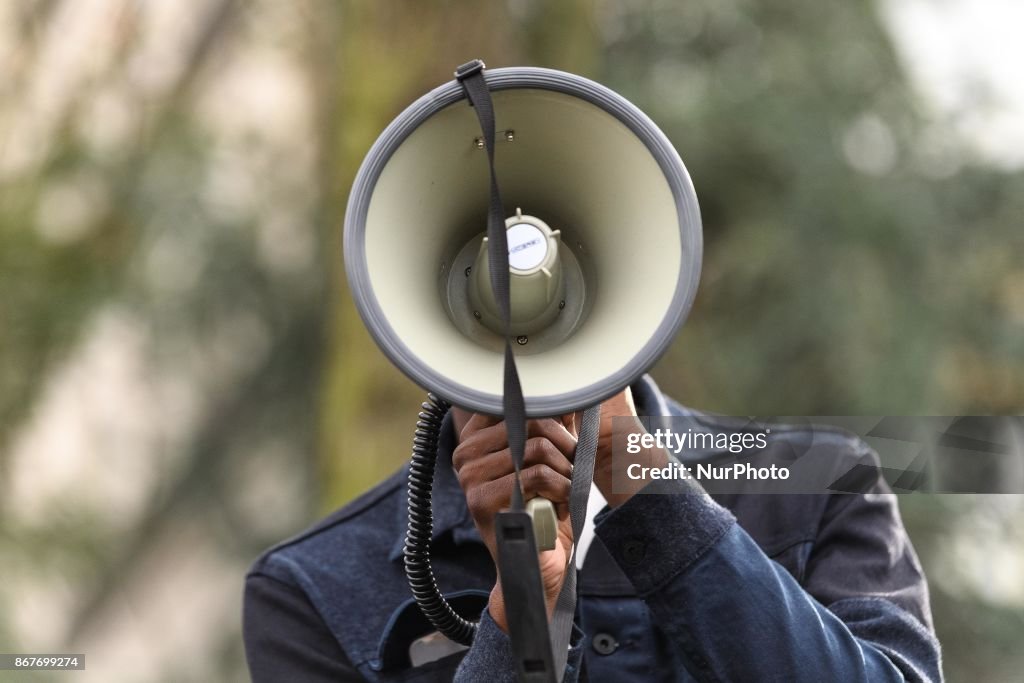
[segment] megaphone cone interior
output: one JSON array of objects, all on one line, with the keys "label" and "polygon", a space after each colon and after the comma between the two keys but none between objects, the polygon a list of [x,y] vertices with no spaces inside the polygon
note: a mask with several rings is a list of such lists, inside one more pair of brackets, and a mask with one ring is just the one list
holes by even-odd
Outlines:
[{"label": "megaphone cone interior", "polygon": [[[509,227],[523,225],[524,234],[510,240],[510,250],[540,237],[556,240],[541,252],[510,259],[514,300],[516,276],[551,279],[534,290],[519,307],[516,360],[530,417],[568,413],[615,394],[648,369],[666,348],[691,307],[699,278],[702,245],[699,213],[693,186],[675,150],[653,123],[629,102],[602,86],[571,74],[541,69],[513,68],[487,71],[497,120],[496,171]],[[357,176],[346,215],[345,259],[352,292],[365,323],[387,356],[416,382],[461,407],[492,414],[501,414],[503,345],[487,288],[473,278],[486,228],[489,180],[486,151],[480,148],[479,123],[454,80],[421,98],[390,124],[372,148]],[[555,265],[545,260],[554,249]]]},{"label": "megaphone cone interior", "polygon": [[[560,241],[560,231],[552,229],[539,218],[522,214],[518,208],[516,214],[506,220],[510,278],[510,311],[511,331],[525,351],[538,352],[552,348],[568,337],[579,322],[587,300],[578,261]],[[453,260],[445,286],[446,308],[459,330],[468,337],[475,338],[482,344],[500,348],[502,341],[493,334],[504,334],[499,307],[491,287],[487,236],[472,240]],[[571,295],[566,296],[566,279],[572,284]],[[467,265],[473,251],[477,254],[471,265]]]}]

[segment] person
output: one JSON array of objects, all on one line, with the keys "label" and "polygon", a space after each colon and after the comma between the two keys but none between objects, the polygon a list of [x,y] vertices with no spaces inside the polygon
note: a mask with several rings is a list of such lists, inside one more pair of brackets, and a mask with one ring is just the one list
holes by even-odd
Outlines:
[{"label": "person", "polygon": [[[565,681],[634,681],[941,681],[940,649],[933,630],[925,578],[900,519],[894,494],[879,479],[867,492],[788,495],[705,493],[693,480],[657,481],[662,496],[612,483],[611,418],[615,416],[691,416],[695,413],[663,395],[649,375],[603,404],[594,483],[608,505],[596,514],[578,578],[579,600]],[[300,535],[270,549],[256,561],[245,581],[244,640],[252,681],[515,681],[501,589],[495,571],[494,513],[508,506],[514,481],[503,422],[452,407],[442,425],[433,498],[432,560],[439,586],[457,612],[480,623],[468,650],[437,636],[412,599],[402,564],[407,515],[404,469]],[[557,548],[539,555],[549,614],[567,569],[572,532],[566,511],[575,442],[576,415],[531,421],[522,480],[526,498],[541,494],[555,503],[559,516]],[[871,450],[858,438],[836,431],[812,436],[838,462],[862,461]],[[668,453],[649,448],[635,457],[655,467],[666,464]],[[806,430],[792,429],[779,436],[796,444],[813,438]],[[634,418],[632,430],[643,430],[642,421]]]}]

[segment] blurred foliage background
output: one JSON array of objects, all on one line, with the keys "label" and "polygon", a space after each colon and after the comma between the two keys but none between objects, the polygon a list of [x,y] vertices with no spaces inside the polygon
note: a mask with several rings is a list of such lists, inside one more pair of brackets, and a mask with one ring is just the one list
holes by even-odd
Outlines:
[{"label": "blurred foliage background", "polygon": [[[1020,414],[1024,401],[1024,180],[1021,165],[980,151],[960,125],[999,107],[991,88],[970,70],[942,87],[953,106],[937,107],[914,77],[900,37],[918,33],[906,21],[929,0],[858,2],[699,0],[440,2],[272,0],[38,0],[0,6],[0,651],[85,651],[88,665],[80,681],[246,681],[239,629],[242,575],[256,554],[385,477],[406,459],[421,392],[389,365],[367,336],[347,294],[339,247],[346,196],[359,161],[390,118],[469,58],[483,56],[490,66],[529,64],[577,72],[614,88],[645,110],[671,137],[693,176],[703,210],[707,246],[702,288],[691,320],[653,374],[665,390],[694,407],[731,414]],[[929,577],[948,680],[1017,681],[1024,663],[1024,502],[1017,496],[904,496],[900,505]]]}]

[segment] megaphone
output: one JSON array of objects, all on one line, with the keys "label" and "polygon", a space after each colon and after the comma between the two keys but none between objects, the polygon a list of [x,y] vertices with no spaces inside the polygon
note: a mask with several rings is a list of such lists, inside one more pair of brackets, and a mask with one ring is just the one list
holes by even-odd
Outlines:
[{"label": "megaphone", "polygon": [[[620,391],[650,368],[669,344],[688,313],[697,290],[702,256],[702,231],[696,195],[686,169],[668,139],[644,113],[608,88],[576,75],[547,69],[518,67],[487,70],[498,132],[494,152],[505,212],[509,254],[512,328],[527,417],[563,415],[598,403]],[[413,381],[455,405],[477,412],[501,415],[504,336],[488,281],[485,236],[488,201],[488,166],[477,120],[458,81],[452,80],[415,101],[390,124],[369,151],[355,179],[345,219],[344,240],[345,265],[354,302],[371,335],[389,359]]]},{"label": "megaphone", "polygon": [[[519,680],[551,682],[564,665],[575,602],[575,580],[565,579],[553,620],[550,642],[536,554],[547,543],[554,548],[557,521],[552,503],[538,499],[524,503],[517,472],[522,465],[526,417],[557,416],[585,409],[574,462],[577,467],[569,506],[585,510],[597,444],[600,404],[644,373],[666,349],[692,306],[701,270],[702,232],[696,196],[683,162],[660,130],[637,108],[607,88],[576,75],[538,68],[496,68],[482,77],[483,63],[475,59],[456,70],[456,79],[426,94],[401,113],[376,140],[356,176],[345,218],[345,264],[354,301],[370,333],[391,362],[430,393],[418,421],[409,476],[409,521],[404,564],[412,592],[423,614],[445,637],[469,645],[476,625],[454,611],[439,590],[430,566],[431,488],[442,418],[449,405],[505,417],[516,475],[511,511],[498,513],[495,522],[499,566]],[[573,512],[574,535],[581,521]]]}]

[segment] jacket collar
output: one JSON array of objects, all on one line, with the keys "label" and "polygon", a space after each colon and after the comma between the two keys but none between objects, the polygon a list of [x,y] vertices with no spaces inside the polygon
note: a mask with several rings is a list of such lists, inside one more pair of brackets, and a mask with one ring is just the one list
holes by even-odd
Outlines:
[{"label": "jacket collar", "polygon": [[[444,417],[439,438],[437,462],[434,477],[432,500],[433,522],[432,543],[436,543],[439,538],[449,535],[456,546],[468,543],[483,543],[469,514],[464,495],[453,468],[451,458],[457,443],[453,422],[450,413]],[[638,414],[666,418],[672,414],[666,399],[652,378],[645,374],[630,386]],[[391,561],[402,560],[408,521],[407,499],[403,496],[398,507],[396,518],[396,537],[389,555]],[[409,468],[407,464],[403,471],[407,476]]]}]

